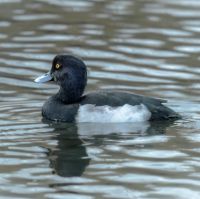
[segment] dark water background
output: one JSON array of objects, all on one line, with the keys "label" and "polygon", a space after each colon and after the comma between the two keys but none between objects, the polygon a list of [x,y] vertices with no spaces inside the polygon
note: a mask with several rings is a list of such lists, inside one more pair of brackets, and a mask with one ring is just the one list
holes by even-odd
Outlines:
[{"label": "dark water background", "polygon": [[[0,198],[45,198],[54,199],[67,198],[72,199],[113,198],[148,199],[167,198],[174,199],[200,199],[200,67],[200,1],[196,0],[93,0],[0,0],[0,171]],[[71,53],[81,56],[88,66],[89,76],[87,91],[98,89],[118,89],[132,91],[139,94],[168,99],[168,106],[183,115],[183,119],[172,123],[159,123],[142,125],[138,124],[83,124],[77,125],[48,123],[42,120],[40,111],[43,103],[49,96],[56,92],[58,88],[52,84],[40,85],[33,82],[34,78],[47,71],[51,66],[51,61],[57,53]]]}]

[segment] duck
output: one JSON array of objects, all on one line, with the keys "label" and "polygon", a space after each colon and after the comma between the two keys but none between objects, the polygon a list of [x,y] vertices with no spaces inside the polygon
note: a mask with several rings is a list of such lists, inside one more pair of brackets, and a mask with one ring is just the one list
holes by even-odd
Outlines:
[{"label": "duck", "polygon": [[42,107],[42,116],[46,119],[59,122],[110,122],[139,122],[148,121],[175,120],[181,118],[180,115],[170,108],[164,105],[167,101],[166,100],[134,94],[134,93],[126,91],[104,90],[105,89],[84,93],[87,83],[87,67],[81,58],[73,55],[63,54],[59,54],[54,57],[50,71],[43,75],[35,79],[35,83],[43,83],[52,81],[58,85],[59,89],[57,93],[47,99],[47,100]]}]

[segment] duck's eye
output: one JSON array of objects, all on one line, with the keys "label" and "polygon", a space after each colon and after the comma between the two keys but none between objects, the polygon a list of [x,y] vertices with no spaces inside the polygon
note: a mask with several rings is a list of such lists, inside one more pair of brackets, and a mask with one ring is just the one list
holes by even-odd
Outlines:
[{"label": "duck's eye", "polygon": [[58,69],[62,66],[60,64],[56,64],[55,67],[57,69]]}]

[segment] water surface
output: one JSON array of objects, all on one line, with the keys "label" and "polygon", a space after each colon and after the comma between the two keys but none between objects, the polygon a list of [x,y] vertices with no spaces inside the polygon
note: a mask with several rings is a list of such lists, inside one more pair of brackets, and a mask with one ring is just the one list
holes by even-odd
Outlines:
[{"label": "water surface", "polygon": [[[199,66],[200,38],[200,16],[199,12],[200,4],[199,0],[133,0],[109,0],[90,0],[67,1],[59,0],[0,0],[0,105],[0,198],[76,198],[86,199],[99,198],[138,198],[147,199],[166,198],[183,199],[187,198],[198,199],[200,195],[200,157],[200,107],[199,103],[200,87],[200,70]],[[88,67],[89,77],[87,91],[98,89],[120,89],[144,95],[168,99],[167,105],[183,115],[183,119],[174,122],[135,124],[62,124],[50,123],[42,119],[40,110],[43,103],[47,98],[57,91],[57,86],[50,84],[39,85],[33,82],[33,79],[49,70],[53,57],[59,53],[69,53],[82,57]]]}]

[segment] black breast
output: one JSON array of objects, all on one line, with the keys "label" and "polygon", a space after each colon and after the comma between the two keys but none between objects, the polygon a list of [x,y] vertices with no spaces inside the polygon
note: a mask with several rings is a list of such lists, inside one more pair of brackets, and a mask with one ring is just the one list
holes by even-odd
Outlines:
[{"label": "black breast", "polygon": [[72,122],[74,121],[77,114],[78,108],[79,108],[79,104],[78,103],[72,104],[65,104],[59,100],[54,96],[52,96],[45,102],[42,108],[42,113],[43,117],[47,118],[47,119],[55,121],[68,122]]}]

